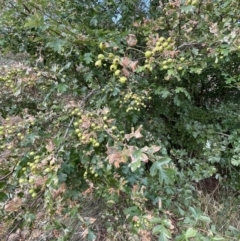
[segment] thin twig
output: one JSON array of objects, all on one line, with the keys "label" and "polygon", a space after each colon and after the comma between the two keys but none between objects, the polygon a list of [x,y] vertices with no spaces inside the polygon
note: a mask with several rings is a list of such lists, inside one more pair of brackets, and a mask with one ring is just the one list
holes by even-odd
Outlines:
[{"label": "thin twig", "polygon": [[[59,152],[62,147],[69,132],[70,128],[71,127],[74,120],[74,118],[73,116],[67,128],[63,137],[63,141],[57,150],[57,152],[56,159],[58,156]],[[83,98],[79,106],[81,108],[83,108],[83,106],[89,97],[95,93],[98,89],[96,89],[92,90],[85,98]]]},{"label": "thin twig", "polygon": [[2,181],[9,177],[14,171],[17,164],[18,163],[16,163],[13,168],[12,171],[11,171],[6,175],[5,176],[0,178],[0,181]]}]

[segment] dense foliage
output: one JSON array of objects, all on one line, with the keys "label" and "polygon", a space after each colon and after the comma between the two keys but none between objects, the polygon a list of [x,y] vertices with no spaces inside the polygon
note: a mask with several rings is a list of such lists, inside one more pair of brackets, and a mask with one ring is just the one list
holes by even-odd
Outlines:
[{"label": "dense foliage", "polygon": [[[0,46],[3,53],[28,53],[29,63],[16,69],[2,69],[0,79],[0,139],[1,185],[0,199],[3,208],[0,213],[6,225],[5,231],[25,227],[34,228],[34,224],[39,219],[35,204],[40,202],[47,224],[43,227],[53,231],[54,240],[74,240],[74,225],[68,220],[78,220],[82,236],[93,241],[99,233],[94,227],[94,219],[84,218],[81,212],[81,201],[91,195],[104,202],[109,215],[100,217],[108,233],[121,228],[122,240],[166,240],[239,240],[239,232],[233,227],[226,231],[226,236],[221,236],[216,228],[198,206],[196,184],[205,178],[214,177],[233,190],[239,190],[240,118],[239,99],[240,69],[240,4],[238,0],[202,0],[150,1],[124,0],[120,1],[102,0],[69,1],[61,0],[5,0],[0,2],[1,10]],[[118,217],[115,226],[110,217]]]}]

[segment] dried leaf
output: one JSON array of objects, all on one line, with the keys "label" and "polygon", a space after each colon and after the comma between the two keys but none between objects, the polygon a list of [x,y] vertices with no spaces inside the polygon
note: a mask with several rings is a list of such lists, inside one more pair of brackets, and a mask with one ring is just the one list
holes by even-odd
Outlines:
[{"label": "dried leaf", "polygon": [[216,23],[212,23],[210,27],[209,28],[210,32],[214,34],[215,35],[217,35],[218,31],[217,21]]},{"label": "dried leaf", "polygon": [[129,58],[128,57],[125,57],[121,58],[121,60],[120,65],[124,68],[126,69],[127,68],[131,69],[132,73],[133,72],[135,71],[137,67],[138,61],[133,61]]},{"label": "dried leaf", "polygon": [[50,153],[54,150],[54,145],[52,140],[50,140],[48,144],[46,146],[47,151]]},{"label": "dried leaf", "polygon": [[152,240],[151,233],[151,231],[149,230],[140,230],[140,232],[139,232],[141,239],[140,237],[140,241],[147,241]]},{"label": "dried leaf", "polygon": [[142,128],[142,125],[140,126],[139,127],[134,133],[134,129],[132,129],[132,133],[130,134],[125,134],[125,138],[128,142],[132,137],[138,138],[137,139],[142,137],[142,134],[140,132]]},{"label": "dried leaf", "polygon": [[140,27],[141,26],[141,22],[140,21],[138,22],[134,22],[133,25],[135,27]]},{"label": "dried leaf", "polygon": [[159,146],[154,145],[150,147],[145,147],[141,149],[141,150],[145,152],[149,152],[153,154],[153,153],[157,152],[162,148]]},{"label": "dried leaf", "polygon": [[140,132],[142,128],[142,124],[140,127],[139,125],[139,128],[135,131],[134,136],[136,138],[141,138],[142,136]]},{"label": "dried leaf", "polygon": [[11,212],[18,211],[22,204],[22,200],[19,198],[14,198],[14,199],[9,201],[5,206],[5,211],[7,212]]},{"label": "dried leaf", "polygon": [[132,61],[129,66],[129,68],[133,71],[131,72],[135,72],[135,71],[137,67],[138,61]]},{"label": "dried leaf", "polygon": [[127,38],[127,42],[128,46],[132,47],[135,46],[136,46],[137,42],[136,36],[133,34],[128,34]]},{"label": "dried leaf", "polygon": [[130,72],[125,68],[123,68],[122,71],[124,76],[126,77],[130,76]]},{"label": "dried leaf", "polygon": [[113,164],[117,169],[120,165],[120,163],[125,163],[127,160],[128,155],[128,151],[125,150],[121,151],[117,150],[115,147],[111,147],[107,146],[107,153],[108,157],[107,158],[110,164]]},{"label": "dried leaf", "polygon": [[90,119],[88,119],[90,118],[86,116],[82,116],[82,125],[81,123],[82,128],[87,129],[90,127],[91,123]]},{"label": "dried leaf", "polygon": [[108,159],[110,164],[114,164],[114,165],[117,169],[120,165],[120,163],[125,163],[126,161],[126,157],[123,156],[121,152],[117,152],[119,153],[113,153],[109,155],[108,154]]}]

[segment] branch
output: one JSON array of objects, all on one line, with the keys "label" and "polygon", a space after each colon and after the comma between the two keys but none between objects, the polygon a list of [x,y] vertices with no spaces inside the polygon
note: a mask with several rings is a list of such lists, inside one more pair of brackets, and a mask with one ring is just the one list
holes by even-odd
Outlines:
[{"label": "branch", "polygon": [[174,51],[179,50],[184,47],[193,46],[205,46],[201,43],[183,43],[183,44],[179,46],[175,49],[176,50]]},{"label": "branch", "polygon": [[0,181],[2,181],[8,178],[14,171],[17,164],[18,163],[16,163],[13,168],[12,171],[11,171],[6,175],[0,178]]},{"label": "branch", "polygon": [[[56,159],[58,156],[59,152],[63,145],[69,132],[71,126],[74,120],[74,118],[73,116],[69,124],[68,125],[64,135],[63,140],[61,144],[57,150],[57,152]],[[93,95],[97,90],[98,92],[98,89],[96,89],[92,90],[85,98],[84,97],[80,104],[80,107],[83,108],[83,106],[89,97]]]}]

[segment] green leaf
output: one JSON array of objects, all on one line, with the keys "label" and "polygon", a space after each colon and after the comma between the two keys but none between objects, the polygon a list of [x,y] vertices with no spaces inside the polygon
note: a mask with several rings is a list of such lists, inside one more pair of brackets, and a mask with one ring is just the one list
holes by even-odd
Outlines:
[{"label": "green leaf", "polygon": [[58,173],[58,179],[60,183],[62,183],[66,181],[67,179],[67,174],[66,174],[62,172]]},{"label": "green leaf", "polygon": [[5,194],[7,193],[1,192],[0,193],[0,202],[3,202],[7,200],[8,198],[9,197]]},{"label": "green leaf", "polygon": [[156,226],[152,229],[152,233],[155,234],[157,234],[161,232],[162,225],[158,225]]},{"label": "green leaf", "polygon": [[66,44],[66,41],[65,40],[57,39],[56,40],[49,42],[46,44],[46,47],[50,47],[51,48],[56,52],[60,54],[61,53],[63,49],[65,44]]},{"label": "green leaf", "polygon": [[92,81],[93,77],[93,73],[90,71],[84,74],[84,79],[88,82]]},{"label": "green leaf", "polygon": [[192,238],[196,236],[197,235],[197,231],[195,229],[191,228],[190,228],[186,231],[185,236],[187,238]]},{"label": "green leaf", "polygon": [[168,167],[164,167],[164,165],[169,164],[169,162],[172,160],[168,157],[163,157],[159,160],[154,162],[151,167],[150,170],[150,175],[153,176],[157,175],[158,173],[159,181],[162,185],[164,183],[168,184],[171,183],[174,179],[176,171],[175,169]]},{"label": "green leaf", "polygon": [[83,58],[86,64],[90,64],[89,63],[93,62],[93,54],[91,53],[85,53]]},{"label": "green leaf", "polygon": [[6,187],[7,182],[0,182],[0,189],[2,189],[5,185]]},{"label": "green leaf", "polygon": [[171,234],[169,230],[167,229],[162,225],[158,225],[156,226],[152,229],[152,233],[156,235],[156,234],[160,234],[158,240],[161,241],[167,241],[171,239]]},{"label": "green leaf", "polygon": [[211,221],[211,219],[207,216],[203,216],[202,214],[199,218],[199,220],[204,221],[202,222],[210,223]]},{"label": "green leaf", "polygon": [[54,219],[53,222],[56,228],[59,229],[64,229],[66,226],[56,219]]},{"label": "green leaf", "polygon": [[124,214],[127,216],[131,216],[131,217],[135,216],[139,216],[141,212],[140,211],[138,207],[137,206],[134,206],[124,209]]},{"label": "green leaf", "polygon": [[96,235],[89,229],[88,230],[88,234],[87,239],[90,241],[94,241],[96,239]]},{"label": "green leaf", "polygon": [[57,84],[56,87],[59,92],[62,93],[66,92],[68,89],[68,85],[67,84],[59,83],[61,84]]},{"label": "green leaf", "polygon": [[175,92],[176,93],[184,93],[186,97],[187,97],[190,101],[191,97],[186,89],[182,87],[176,87]]}]

